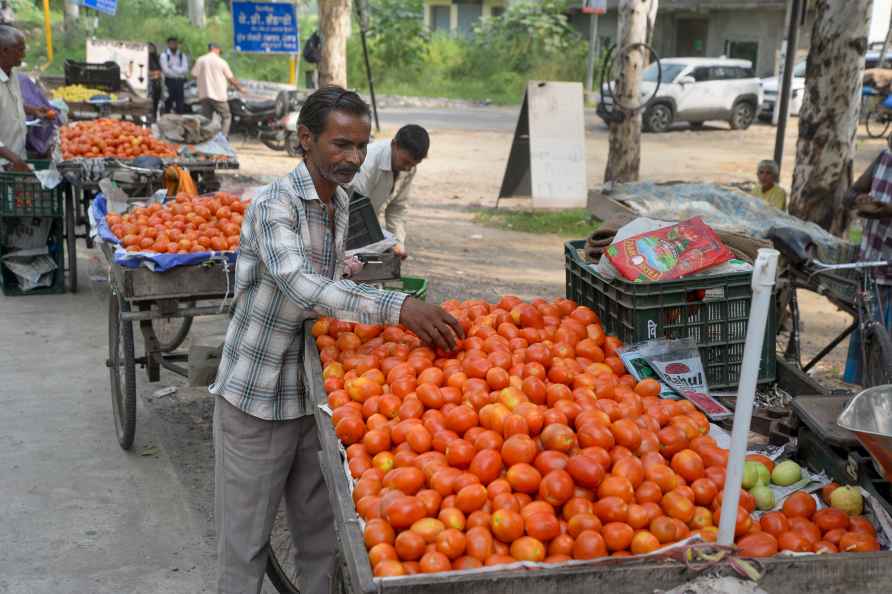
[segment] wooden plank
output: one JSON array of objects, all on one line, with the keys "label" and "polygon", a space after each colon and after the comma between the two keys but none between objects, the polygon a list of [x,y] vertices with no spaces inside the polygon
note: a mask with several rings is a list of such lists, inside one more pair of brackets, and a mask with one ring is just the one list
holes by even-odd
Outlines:
[{"label": "wooden plank", "polygon": [[777,361],[776,382],[785,390],[793,396],[816,395],[829,395],[827,389],[802,371],[795,365],[778,356]]}]

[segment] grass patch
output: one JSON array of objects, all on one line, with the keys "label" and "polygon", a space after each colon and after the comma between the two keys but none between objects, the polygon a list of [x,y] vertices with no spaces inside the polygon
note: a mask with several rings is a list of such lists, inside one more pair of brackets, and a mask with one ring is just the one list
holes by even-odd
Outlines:
[{"label": "grass patch", "polygon": [[598,225],[598,221],[592,218],[590,213],[585,209],[573,209],[554,211],[531,211],[486,209],[479,212],[475,217],[475,222],[491,227],[536,234],[555,234],[568,238],[585,238]]}]

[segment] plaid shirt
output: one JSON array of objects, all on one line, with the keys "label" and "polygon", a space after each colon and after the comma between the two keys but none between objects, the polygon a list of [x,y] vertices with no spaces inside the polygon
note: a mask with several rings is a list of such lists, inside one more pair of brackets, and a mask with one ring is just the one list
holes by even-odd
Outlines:
[{"label": "plaid shirt", "polygon": [[[864,261],[873,261],[892,260],[892,219],[864,219],[860,259]],[[870,195],[873,199],[886,204],[892,203],[892,153],[885,149],[877,160],[871,186]],[[892,285],[892,267],[883,267],[874,269],[874,274],[878,284],[887,285]]]},{"label": "plaid shirt", "polygon": [[341,270],[349,218],[349,200],[345,190],[338,188],[333,199],[335,211],[335,232],[333,237],[329,212],[318,196],[306,165],[302,163],[287,176],[266,187],[247,210],[242,226],[240,253],[236,267],[234,304],[216,380],[209,390],[250,415],[267,420],[287,420],[310,414],[316,402],[310,401],[303,369],[303,321],[325,315],[371,323],[397,324],[405,295],[363,287],[349,280],[334,280]]}]

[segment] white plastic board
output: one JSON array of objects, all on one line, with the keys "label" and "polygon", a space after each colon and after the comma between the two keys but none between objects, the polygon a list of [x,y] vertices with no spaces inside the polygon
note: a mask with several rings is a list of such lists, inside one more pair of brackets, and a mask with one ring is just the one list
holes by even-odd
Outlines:
[{"label": "white plastic board", "polygon": [[111,40],[88,39],[86,49],[86,62],[93,63],[116,62],[120,67],[122,79],[126,80],[136,91],[146,91],[148,82],[148,46],[144,43],[135,43]]}]

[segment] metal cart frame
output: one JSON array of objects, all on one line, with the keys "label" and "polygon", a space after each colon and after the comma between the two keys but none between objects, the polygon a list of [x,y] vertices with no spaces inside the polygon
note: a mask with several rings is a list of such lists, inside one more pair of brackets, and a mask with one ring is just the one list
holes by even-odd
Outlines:
[{"label": "metal cart frame", "polygon": [[[136,425],[136,366],[145,367],[149,383],[159,381],[161,367],[182,377],[189,377],[188,367],[181,364],[188,360],[188,353],[176,351],[188,334],[194,317],[228,314],[227,309],[221,309],[222,301],[231,297],[234,286],[234,266],[228,266],[219,260],[211,260],[198,265],[178,267],[165,272],[155,272],[143,267],[132,269],[115,264],[113,258],[113,247],[102,241],[100,247],[108,263],[111,292],[109,299],[109,352],[106,364],[109,370],[115,425],[119,445],[126,450],[132,447]],[[136,356],[133,325],[137,323],[144,342],[144,354]]]}]

